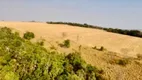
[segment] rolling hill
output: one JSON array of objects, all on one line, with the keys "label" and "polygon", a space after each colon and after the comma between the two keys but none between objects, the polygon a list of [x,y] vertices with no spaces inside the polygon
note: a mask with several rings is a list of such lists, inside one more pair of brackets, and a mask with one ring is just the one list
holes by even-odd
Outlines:
[{"label": "rolling hill", "polygon": [[[89,64],[93,65],[103,70],[101,73],[103,73],[103,77],[104,77],[108,80],[142,80],[142,63],[141,56],[142,52],[141,47],[142,49],[142,38],[135,37],[124,35],[108,32],[107,32],[103,30],[86,28],[69,26],[69,25],[54,24],[50,24],[39,22],[9,22],[1,21],[0,24],[1,27],[6,27],[4,26],[11,28],[16,31],[20,32],[21,36],[27,31],[29,31],[34,32],[35,36],[35,39],[32,40],[33,42],[38,40],[39,39],[45,39],[45,47],[48,49],[52,48],[51,47],[60,52],[64,52],[67,54],[71,53],[72,51],[76,51],[81,53],[81,57]],[[60,43],[66,39],[69,39],[71,42],[71,47],[69,48],[63,48],[58,45]],[[99,48],[101,47],[105,48],[104,50],[100,50]],[[138,56],[137,54],[139,54],[139,58]]]},{"label": "rolling hill", "polygon": [[51,24],[42,23],[34,22],[0,22],[0,26],[7,26],[11,28],[13,28],[18,30],[22,33],[24,33],[26,31],[31,31],[35,33],[37,35],[36,38],[40,38],[41,37],[47,40],[47,41],[51,41],[55,39],[57,40],[61,40],[64,33],[67,36],[65,37],[73,41],[78,43],[79,44],[92,47],[95,46],[102,46],[106,48],[107,50],[119,53],[126,56],[136,56],[136,54],[141,54],[142,50],[141,51],[142,45],[142,40],[141,38],[133,37],[125,35],[118,34],[104,31],[103,30],[93,29],[77,27],[72,27],[67,25]]}]

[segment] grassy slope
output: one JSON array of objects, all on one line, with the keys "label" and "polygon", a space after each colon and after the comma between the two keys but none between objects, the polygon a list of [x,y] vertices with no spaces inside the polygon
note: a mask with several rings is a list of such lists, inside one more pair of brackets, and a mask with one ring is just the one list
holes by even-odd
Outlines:
[{"label": "grassy slope", "polygon": [[104,80],[101,76],[100,70],[99,70],[95,67],[91,66],[90,64],[86,64],[86,63],[77,52],[74,53],[66,55],[66,54],[59,53],[55,50],[53,51],[50,49],[45,49],[39,42],[34,43],[29,40],[29,39],[34,37],[30,36],[31,33],[28,33],[24,34],[24,38],[19,37],[19,33],[12,31],[11,30],[11,29],[4,27],[5,28],[0,28],[0,80]]},{"label": "grassy slope", "polygon": [[[83,47],[81,51],[82,53],[82,57],[89,63],[98,67],[99,67],[103,68],[105,72],[104,75],[106,77],[111,79],[109,80],[141,80],[142,78],[142,74],[141,76],[142,70],[141,64],[138,64],[135,62],[140,60],[135,60],[131,58],[132,62],[126,66],[122,66],[114,64],[110,64],[110,62],[115,60],[116,59],[120,59],[124,57],[131,56],[135,56],[135,54],[140,53],[142,50],[141,51],[142,43],[142,39],[128,36],[124,35],[117,34],[113,33],[109,33],[101,30],[84,28],[67,26],[68,25],[53,25],[44,23],[40,23],[22,22],[0,22],[0,25],[3,26],[8,26],[15,29],[19,30],[22,34],[23,33],[26,31],[30,31],[34,32],[37,36],[36,35],[36,39],[38,39],[42,36],[46,41],[47,47],[51,45],[49,44],[53,44],[59,51],[64,52],[72,52],[72,49],[74,49],[78,50],[78,47],[80,44],[84,46]],[[70,49],[65,49],[61,48],[57,45],[57,41],[60,42],[64,39],[62,38],[68,38],[72,40],[71,42],[71,46],[72,45]],[[106,50],[122,53],[120,54],[114,54],[116,53],[106,51],[102,52],[95,50],[91,49],[90,46],[103,46],[108,49]],[[66,37],[63,37],[63,33],[66,33]],[[76,37],[79,36],[78,38]]]},{"label": "grassy slope", "polygon": [[83,28],[77,27],[73,27],[65,25],[55,25],[43,23],[39,23],[25,22],[0,22],[0,25],[3,26],[8,26],[12,28],[16,29],[23,33],[23,32],[27,31],[31,31],[35,33],[37,35],[36,38],[38,38],[42,37],[48,41],[51,42],[49,41],[58,40],[56,41],[62,40],[63,36],[62,36],[64,32],[66,34],[66,38],[68,38],[74,42],[76,42],[83,45],[88,46],[103,46],[109,50],[110,51],[117,52],[122,54],[126,56],[135,56],[137,54],[142,52],[141,48],[142,46],[142,39],[140,38],[133,37],[129,36],[123,35],[112,33],[106,32],[101,30],[93,29]]}]

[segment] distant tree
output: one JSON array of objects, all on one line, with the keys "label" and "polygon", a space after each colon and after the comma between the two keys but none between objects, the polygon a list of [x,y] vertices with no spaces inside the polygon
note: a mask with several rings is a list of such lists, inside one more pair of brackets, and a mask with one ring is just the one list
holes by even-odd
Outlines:
[{"label": "distant tree", "polygon": [[122,34],[131,36],[140,37],[142,38],[142,32],[138,30],[127,30],[119,29],[115,28],[117,29],[111,28],[102,28],[104,27],[90,25],[86,23],[82,24],[78,23],[64,22],[46,22],[49,24],[64,24],[74,26],[84,27],[89,28],[99,29],[104,30],[110,32]]}]

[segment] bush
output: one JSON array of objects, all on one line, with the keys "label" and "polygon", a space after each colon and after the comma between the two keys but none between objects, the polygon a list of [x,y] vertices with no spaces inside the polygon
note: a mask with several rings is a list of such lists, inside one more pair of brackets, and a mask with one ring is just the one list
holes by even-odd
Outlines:
[{"label": "bush", "polygon": [[57,49],[54,45],[51,45],[50,49],[54,50],[58,50]]},{"label": "bush", "polygon": [[107,50],[102,46],[99,48],[98,49],[95,45],[94,47],[91,48],[99,51],[102,51]]},{"label": "bush", "polygon": [[91,48],[93,49],[97,49],[97,47],[95,46],[93,47]]},{"label": "bush", "polygon": [[137,54],[137,58],[140,59],[142,59],[142,54]]},{"label": "bush", "polygon": [[66,40],[64,40],[63,44],[58,44],[61,46],[59,47],[64,47],[69,48],[70,46],[70,40],[68,39]]},{"label": "bush", "polygon": [[68,39],[64,41],[64,46],[68,48],[70,47],[70,40]]},{"label": "bush", "polygon": [[102,48],[98,49],[101,51],[105,50],[103,46],[100,47]]},{"label": "bush", "polygon": [[44,46],[44,44],[45,40],[43,39],[39,39],[41,40],[37,41],[37,44],[43,46]]},{"label": "bush", "polygon": [[23,35],[24,39],[30,40],[34,38],[35,36],[33,32],[28,32],[24,33],[24,37]]},{"label": "bush", "polygon": [[[89,68],[87,65],[88,65],[81,57],[78,53],[71,53],[67,55],[65,55],[56,51],[54,51],[46,50],[43,46],[36,43],[33,43],[29,40],[25,40],[25,38],[22,38],[18,35],[10,31],[6,28],[2,28],[1,30],[0,28],[0,80],[80,80],[78,79],[87,80],[94,80],[99,79],[101,76],[101,74],[97,71],[93,69],[97,69],[89,64]],[[98,77],[97,75],[99,75],[99,78]]]},{"label": "bush", "polygon": [[127,59],[120,59],[115,62],[120,65],[125,66],[129,63],[129,60]]}]

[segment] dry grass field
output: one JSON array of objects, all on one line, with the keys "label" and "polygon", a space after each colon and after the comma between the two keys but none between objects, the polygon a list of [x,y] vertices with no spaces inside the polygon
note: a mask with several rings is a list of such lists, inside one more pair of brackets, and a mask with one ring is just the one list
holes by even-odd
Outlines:
[{"label": "dry grass field", "polygon": [[69,39],[82,45],[89,46],[104,46],[107,50],[120,53],[123,55],[128,56],[135,56],[137,54],[141,54],[142,50],[142,40],[141,38],[133,37],[125,35],[118,34],[114,33],[110,33],[102,30],[94,29],[85,28],[77,27],[73,27],[66,25],[62,25],[50,24],[34,22],[0,22],[0,26],[6,26],[18,30],[22,33],[24,33],[26,31],[31,31],[35,33],[36,34],[36,38],[40,38],[41,37],[49,41],[58,40],[62,40],[64,36]]},{"label": "dry grass field", "polygon": [[[1,27],[5,27],[3,26],[9,27],[13,29],[18,30],[21,34],[27,31],[29,31],[34,32],[36,36],[36,40],[42,38],[46,40],[45,46],[48,47],[52,45],[53,45],[60,51],[69,53],[70,51],[77,50],[79,45],[82,45],[81,50],[81,55],[86,62],[96,66],[103,69],[104,71],[104,77],[105,77],[109,80],[142,80],[142,62],[141,60],[136,58],[137,53],[138,54],[142,54],[142,40],[141,38],[133,37],[125,35],[118,34],[114,33],[107,32],[102,30],[86,28],[76,27],[65,25],[48,24],[39,22],[9,22],[1,21],[0,24]],[[63,49],[56,44],[64,40],[65,39],[70,39],[71,41],[71,48],[69,49]],[[126,66],[120,65],[117,64],[117,61],[122,59],[126,60],[127,58],[128,62]],[[91,48],[95,46],[100,47],[102,46],[107,49],[104,51],[100,51]]]}]

